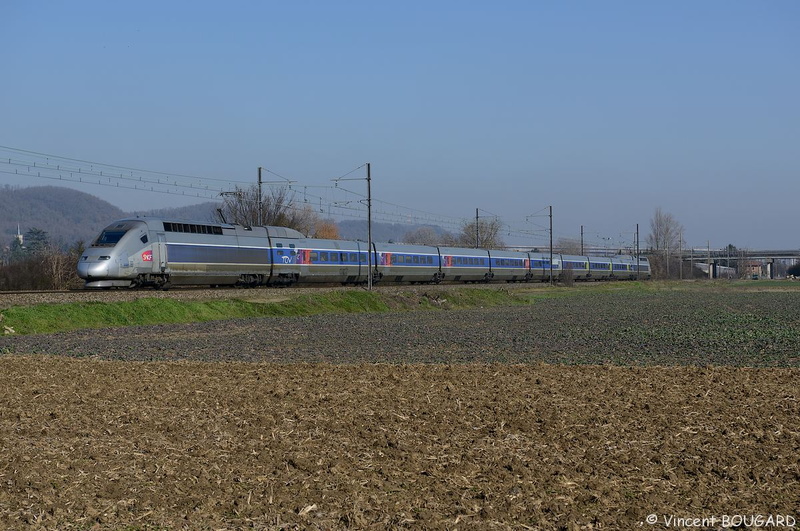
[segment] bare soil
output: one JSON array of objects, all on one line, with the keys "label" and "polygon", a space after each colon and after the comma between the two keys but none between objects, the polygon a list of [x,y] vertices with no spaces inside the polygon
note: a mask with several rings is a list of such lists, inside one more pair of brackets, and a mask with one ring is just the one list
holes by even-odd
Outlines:
[{"label": "bare soil", "polygon": [[7,356],[0,363],[0,528],[109,529],[367,528],[490,529],[628,528],[651,515],[793,514],[800,505],[798,369],[573,367],[544,365],[362,365],[104,361],[34,356]]}]

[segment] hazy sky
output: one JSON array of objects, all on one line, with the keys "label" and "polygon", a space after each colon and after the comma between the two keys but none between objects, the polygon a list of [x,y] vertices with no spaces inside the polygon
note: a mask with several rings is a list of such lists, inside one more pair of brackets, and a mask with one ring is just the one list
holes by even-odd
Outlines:
[{"label": "hazy sky", "polygon": [[[552,2],[375,1],[133,2],[5,0],[0,7],[0,145],[87,161],[205,178],[255,182],[258,165],[298,182],[294,186],[331,186],[331,179],[370,161],[373,199],[453,219],[495,214],[516,231],[548,224],[545,218],[525,218],[552,204],[555,237],[577,237],[583,224],[589,239],[628,240],[639,222],[643,241],[657,206],[681,221],[688,246],[800,248],[797,208],[800,192],[800,3],[796,1]],[[188,204],[184,197],[75,184],[79,188],[129,210]],[[53,185],[52,180],[8,175],[11,165],[0,165],[0,184]],[[364,193],[366,182],[352,180],[346,187]]]}]

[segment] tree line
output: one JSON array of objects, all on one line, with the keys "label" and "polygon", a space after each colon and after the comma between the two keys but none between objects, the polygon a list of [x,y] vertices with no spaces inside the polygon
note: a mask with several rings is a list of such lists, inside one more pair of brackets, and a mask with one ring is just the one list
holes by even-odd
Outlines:
[{"label": "tree line", "polygon": [[0,251],[0,291],[17,290],[34,290],[67,289],[80,287],[84,283],[76,274],[76,265],[85,248],[83,242],[77,242],[68,247],[61,246],[53,242],[46,231],[36,228],[31,228],[21,238],[16,237]]}]

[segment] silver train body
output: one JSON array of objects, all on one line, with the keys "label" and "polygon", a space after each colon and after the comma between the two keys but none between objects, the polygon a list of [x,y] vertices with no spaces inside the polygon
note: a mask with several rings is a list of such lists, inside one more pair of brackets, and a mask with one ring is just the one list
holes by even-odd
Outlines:
[{"label": "silver train body", "polygon": [[331,283],[358,284],[368,282],[370,252],[373,281],[416,283],[508,281],[512,282],[545,281],[551,277],[559,279],[569,274],[576,280],[593,280],[651,278],[648,259],[623,255],[615,257],[554,255],[551,264],[550,253],[502,251],[480,249],[373,243],[371,250],[366,242],[307,238],[297,231],[282,227],[244,227],[237,225],[198,222],[192,223],[143,217],[116,221],[105,228],[79,260],[77,270],[87,288],[133,287],[148,286],[163,288],[178,285],[285,285],[297,283]]}]

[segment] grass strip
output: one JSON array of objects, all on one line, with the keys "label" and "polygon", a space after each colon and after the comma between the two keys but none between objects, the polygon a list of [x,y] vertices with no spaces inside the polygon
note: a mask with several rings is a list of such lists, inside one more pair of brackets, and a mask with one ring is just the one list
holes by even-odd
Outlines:
[{"label": "grass strip", "polygon": [[451,309],[532,303],[531,297],[523,293],[494,289],[462,289],[454,288],[431,295],[400,291],[391,293],[371,292],[360,290],[327,292],[315,294],[305,294],[277,302],[250,301],[237,298],[207,301],[187,301],[163,298],[143,298],[131,301],[109,302],[86,302],[12,307],[2,311],[2,329],[14,334],[48,334],[79,329],[201,322],[230,319],[278,316],[300,316],[327,313],[344,313],[402,311],[422,309]]}]

